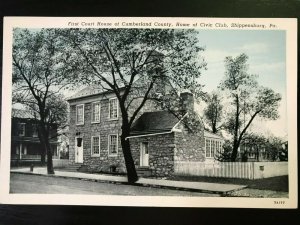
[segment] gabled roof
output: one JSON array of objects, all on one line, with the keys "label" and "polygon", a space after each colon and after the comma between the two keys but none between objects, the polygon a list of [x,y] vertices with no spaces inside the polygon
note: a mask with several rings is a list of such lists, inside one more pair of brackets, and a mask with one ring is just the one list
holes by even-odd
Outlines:
[{"label": "gabled roof", "polygon": [[216,134],[206,130],[204,130],[204,137],[209,138],[220,139],[224,140],[224,138],[220,135]]},{"label": "gabled roof", "polygon": [[104,92],[103,88],[102,88],[98,85],[90,85],[79,91],[67,99],[69,100],[85,97],[93,95],[100,94]]},{"label": "gabled roof", "polygon": [[147,112],[141,115],[138,119],[133,125],[131,129],[131,136],[160,133],[165,132],[171,132],[173,127],[180,121],[180,118],[176,117],[173,113],[166,111],[158,111],[154,112]]},{"label": "gabled roof", "polygon": [[20,109],[12,108],[12,117],[14,118],[29,119],[35,119],[35,118],[28,110]]}]

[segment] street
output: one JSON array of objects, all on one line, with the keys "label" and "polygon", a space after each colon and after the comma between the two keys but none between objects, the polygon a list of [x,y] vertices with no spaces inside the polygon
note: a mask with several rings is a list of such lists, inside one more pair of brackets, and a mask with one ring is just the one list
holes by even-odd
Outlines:
[{"label": "street", "polygon": [[161,188],[148,187],[127,185],[121,184],[98,182],[84,180],[60,178],[58,177],[49,177],[34,175],[17,174],[11,173],[10,186],[10,193],[31,193],[38,194],[36,193],[45,194],[86,194],[93,195],[91,194],[108,195],[127,195],[158,196],[187,196],[218,197],[218,194],[202,193],[186,191],[165,189]]}]

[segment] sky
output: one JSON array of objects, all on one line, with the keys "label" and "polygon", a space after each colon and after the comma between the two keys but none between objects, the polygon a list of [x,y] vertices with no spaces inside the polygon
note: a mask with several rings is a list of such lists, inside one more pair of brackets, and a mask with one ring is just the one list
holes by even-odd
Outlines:
[{"label": "sky", "polygon": [[[271,88],[282,95],[282,100],[279,109],[280,118],[275,121],[268,121],[257,118],[251,129],[254,131],[268,135],[271,134],[281,137],[286,137],[287,133],[286,96],[286,68],[285,63],[286,59],[285,38],[285,31],[272,31],[250,30],[246,31],[236,30],[199,30],[199,39],[200,45],[205,46],[206,50],[202,53],[207,63],[207,70],[203,71],[200,82],[205,85],[204,91],[209,92],[216,90],[225,73],[224,64],[224,60],[226,56],[230,56],[235,57],[242,53],[246,53],[249,58],[248,62],[249,68],[248,73],[258,75],[258,81],[260,85]],[[200,105],[200,109],[204,107]]]}]

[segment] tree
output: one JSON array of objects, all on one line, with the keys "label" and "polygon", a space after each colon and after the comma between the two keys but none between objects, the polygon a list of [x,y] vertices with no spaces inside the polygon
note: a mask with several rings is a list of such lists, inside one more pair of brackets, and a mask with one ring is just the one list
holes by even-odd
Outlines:
[{"label": "tree", "polygon": [[206,109],[204,111],[204,115],[205,119],[208,123],[212,132],[215,133],[216,133],[221,129],[223,125],[221,124],[220,123],[222,119],[222,113],[223,107],[221,103],[221,97],[220,95],[216,93],[212,93],[211,95],[208,95],[208,100],[207,98],[208,104],[208,105]]},{"label": "tree", "polygon": [[105,90],[114,93],[118,100],[122,119],[121,144],[126,166],[129,183],[133,183],[138,179],[130,148],[129,140],[127,138],[130,134],[130,128],[137,117],[141,110],[150,99],[161,99],[166,86],[171,86],[175,89],[186,89],[193,90],[194,93],[198,93],[202,86],[196,82],[199,77],[201,69],[205,67],[205,62],[199,57],[199,53],[204,50],[198,44],[197,34],[195,30],[148,29],[66,29],[62,34],[65,38],[65,42],[70,44],[66,49],[68,57],[72,59],[73,70],[77,75],[76,82],[88,84],[97,84]]},{"label": "tree", "polygon": [[46,29],[30,31],[26,29],[14,29],[13,52],[12,58],[13,60],[13,101],[24,104],[32,110],[39,122],[39,138],[44,149],[41,153],[41,161],[45,163],[45,152],[47,156],[47,170],[48,174],[53,174],[52,153],[49,140],[51,137],[51,133],[56,123],[60,123],[65,119],[66,105],[62,96],[58,95],[59,91],[67,85],[67,75],[69,71],[67,65],[68,65],[63,53],[63,45],[55,29]]},{"label": "tree", "polygon": [[279,158],[280,158],[282,150],[282,139],[274,136],[272,136],[268,138],[266,148],[266,154],[269,160],[275,161]]},{"label": "tree", "polygon": [[241,145],[242,161],[247,161],[249,153],[253,153],[255,156],[256,161],[259,161],[260,159],[260,153],[264,151],[266,149],[267,143],[268,143],[266,138],[262,135],[254,133],[246,133],[244,136],[242,142],[241,140]]},{"label": "tree", "polygon": [[282,143],[282,147],[279,153],[279,157],[280,161],[288,161],[288,143],[287,141]]},{"label": "tree", "polygon": [[228,140],[226,140],[222,146],[222,148],[217,152],[216,153],[214,157],[217,160],[221,162],[230,162],[231,160],[232,149],[232,145],[230,141]]},{"label": "tree", "polygon": [[228,92],[230,103],[231,101],[231,110],[229,114],[227,125],[228,130],[233,136],[231,161],[235,161],[237,157],[238,149],[245,133],[256,117],[260,116],[262,118],[276,120],[279,116],[278,111],[278,107],[282,96],[278,93],[275,93],[272,89],[265,87],[259,86],[256,80],[256,76],[247,73],[248,67],[247,63],[248,57],[246,54],[241,54],[235,58],[229,57],[225,57],[225,66],[226,70],[225,74],[225,78],[220,85],[221,89]]}]

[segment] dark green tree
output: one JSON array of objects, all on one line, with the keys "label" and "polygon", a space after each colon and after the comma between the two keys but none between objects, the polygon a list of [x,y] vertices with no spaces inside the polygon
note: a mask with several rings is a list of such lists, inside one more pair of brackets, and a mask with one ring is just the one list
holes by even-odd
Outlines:
[{"label": "dark green tree", "polygon": [[247,72],[248,68],[247,61],[249,57],[245,54],[241,54],[235,58],[229,57],[225,57],[225,77],[220,86],[223,91],[227,94],[232,107],[228,107],[229,112],[228,121],[229,132],[233,135],[231,161],[235,161],[237,157],[238,149],[243,138],[246,132],[256,117],[275,120],[279,117],[278,109],[281,98],[280,94],[275,92],[269,88],[260,86],[256,80],[256,76],[252,75]]}]

